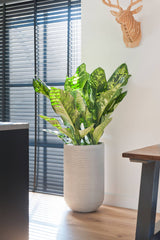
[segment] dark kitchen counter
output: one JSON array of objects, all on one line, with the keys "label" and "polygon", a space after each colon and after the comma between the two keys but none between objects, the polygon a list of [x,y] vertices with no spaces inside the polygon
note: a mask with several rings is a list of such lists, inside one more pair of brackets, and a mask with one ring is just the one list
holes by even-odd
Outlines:
[{"label": "dark kitchen counter", "polygon": [[29,143],[28,139],[28,135],[29,125],[26,123],[22,123],[0,122],[0,161],[1,165],[0,170],[0,239],[5,240],[28,240],[28,202],[28,170],[29,166],[28,147]]}]

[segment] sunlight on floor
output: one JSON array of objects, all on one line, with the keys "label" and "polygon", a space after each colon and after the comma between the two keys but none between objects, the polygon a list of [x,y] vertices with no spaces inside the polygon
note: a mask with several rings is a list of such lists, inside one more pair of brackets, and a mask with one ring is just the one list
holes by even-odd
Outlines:
[{"label": "sunlight on floor", "polygon": [[90,213],[80,213],[74,212],[68,208],[64,201],[63,197],[59,197],[51,195],[35,193],[30,193],[30,223],[29,240],[116,240],[120,239],[127,240],[131,240],[135,239],[136,220],[137,212],[133,210],[119,208],[108,206],[101,206],[96,212]]},{"label": "sunlight on floor", "polygon": [[64,213],[67,213],[68,208],[65,203],[63,198],[45,194],[34,193],[30,193],[29,196],[29,202],[30,200],[29,209],[29,217],[30,223],[29,228],[30,226],[29,235],[29,240],[56,240],[58,235],[59,227],[62,223],[64,218]]}]

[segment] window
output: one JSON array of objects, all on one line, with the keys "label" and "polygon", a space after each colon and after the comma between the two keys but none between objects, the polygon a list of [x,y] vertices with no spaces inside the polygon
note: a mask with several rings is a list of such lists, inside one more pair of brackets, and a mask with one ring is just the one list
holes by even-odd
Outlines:
[{"label": "window", "polygon": [[49,102],[45,97],[35,94],[32,85],[32,80],[35,74],[41,79],[51,86],[63,87],[66,76],[73,75],[78,65],[80,65],[81,40],[80,36],[81,28],[81,5],[80,0],[39,0],[35,1],[21,1],[0,5],[0,99],[1,121],[24,122],[29,122],[30,126],[29,134],[30,138],[30,145],[29,149],[30,155],[30,190],[33,189],[34,181],[36,185],[35,191],[37,191],[63,195],[63,143],[53,135],[43,132],[44,129],[53,127],[38,117],[39,114],[51,116],[55,116]]}]

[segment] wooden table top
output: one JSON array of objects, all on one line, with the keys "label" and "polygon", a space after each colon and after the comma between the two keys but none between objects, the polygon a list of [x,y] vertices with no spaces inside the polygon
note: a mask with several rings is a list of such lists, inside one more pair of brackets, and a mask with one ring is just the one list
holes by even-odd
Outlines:
[{"label": "wooden table top", "polygon": [[160,144],[155,145],[151,146],[150,146],[134,150],[127,152],[125,152],[121,155],[126,158],[130,158],[130,160],[139,160],[144,161],[149,160],[153,161],[157,160],[155,161],[160,161]]}]

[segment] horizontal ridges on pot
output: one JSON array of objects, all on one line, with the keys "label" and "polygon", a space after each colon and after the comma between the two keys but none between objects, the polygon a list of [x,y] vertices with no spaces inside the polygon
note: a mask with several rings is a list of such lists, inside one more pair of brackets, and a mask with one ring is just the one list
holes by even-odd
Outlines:
[{"label": "horizontal ridges on pot", "polygon": [[104,144],[99,144],[97,145],[77,146],[69,145],[65,145],[64,150],[64,197],[66,201],[72,210],[76,211],[85,212],[89,212],[94,211],[102,204],[104,197]]},{"label": "horizontal ridges on pot", "polygon": [[100,149],[100,147],[103,151],[104,147],[104,143],[100,143],[96,145],[76,145],[64,144],[64,150],[65,148],[72,149],[76,149],[74,150],[78,149],[76,150],[84,149],[82,150],[86,151],[94,149]]}]

